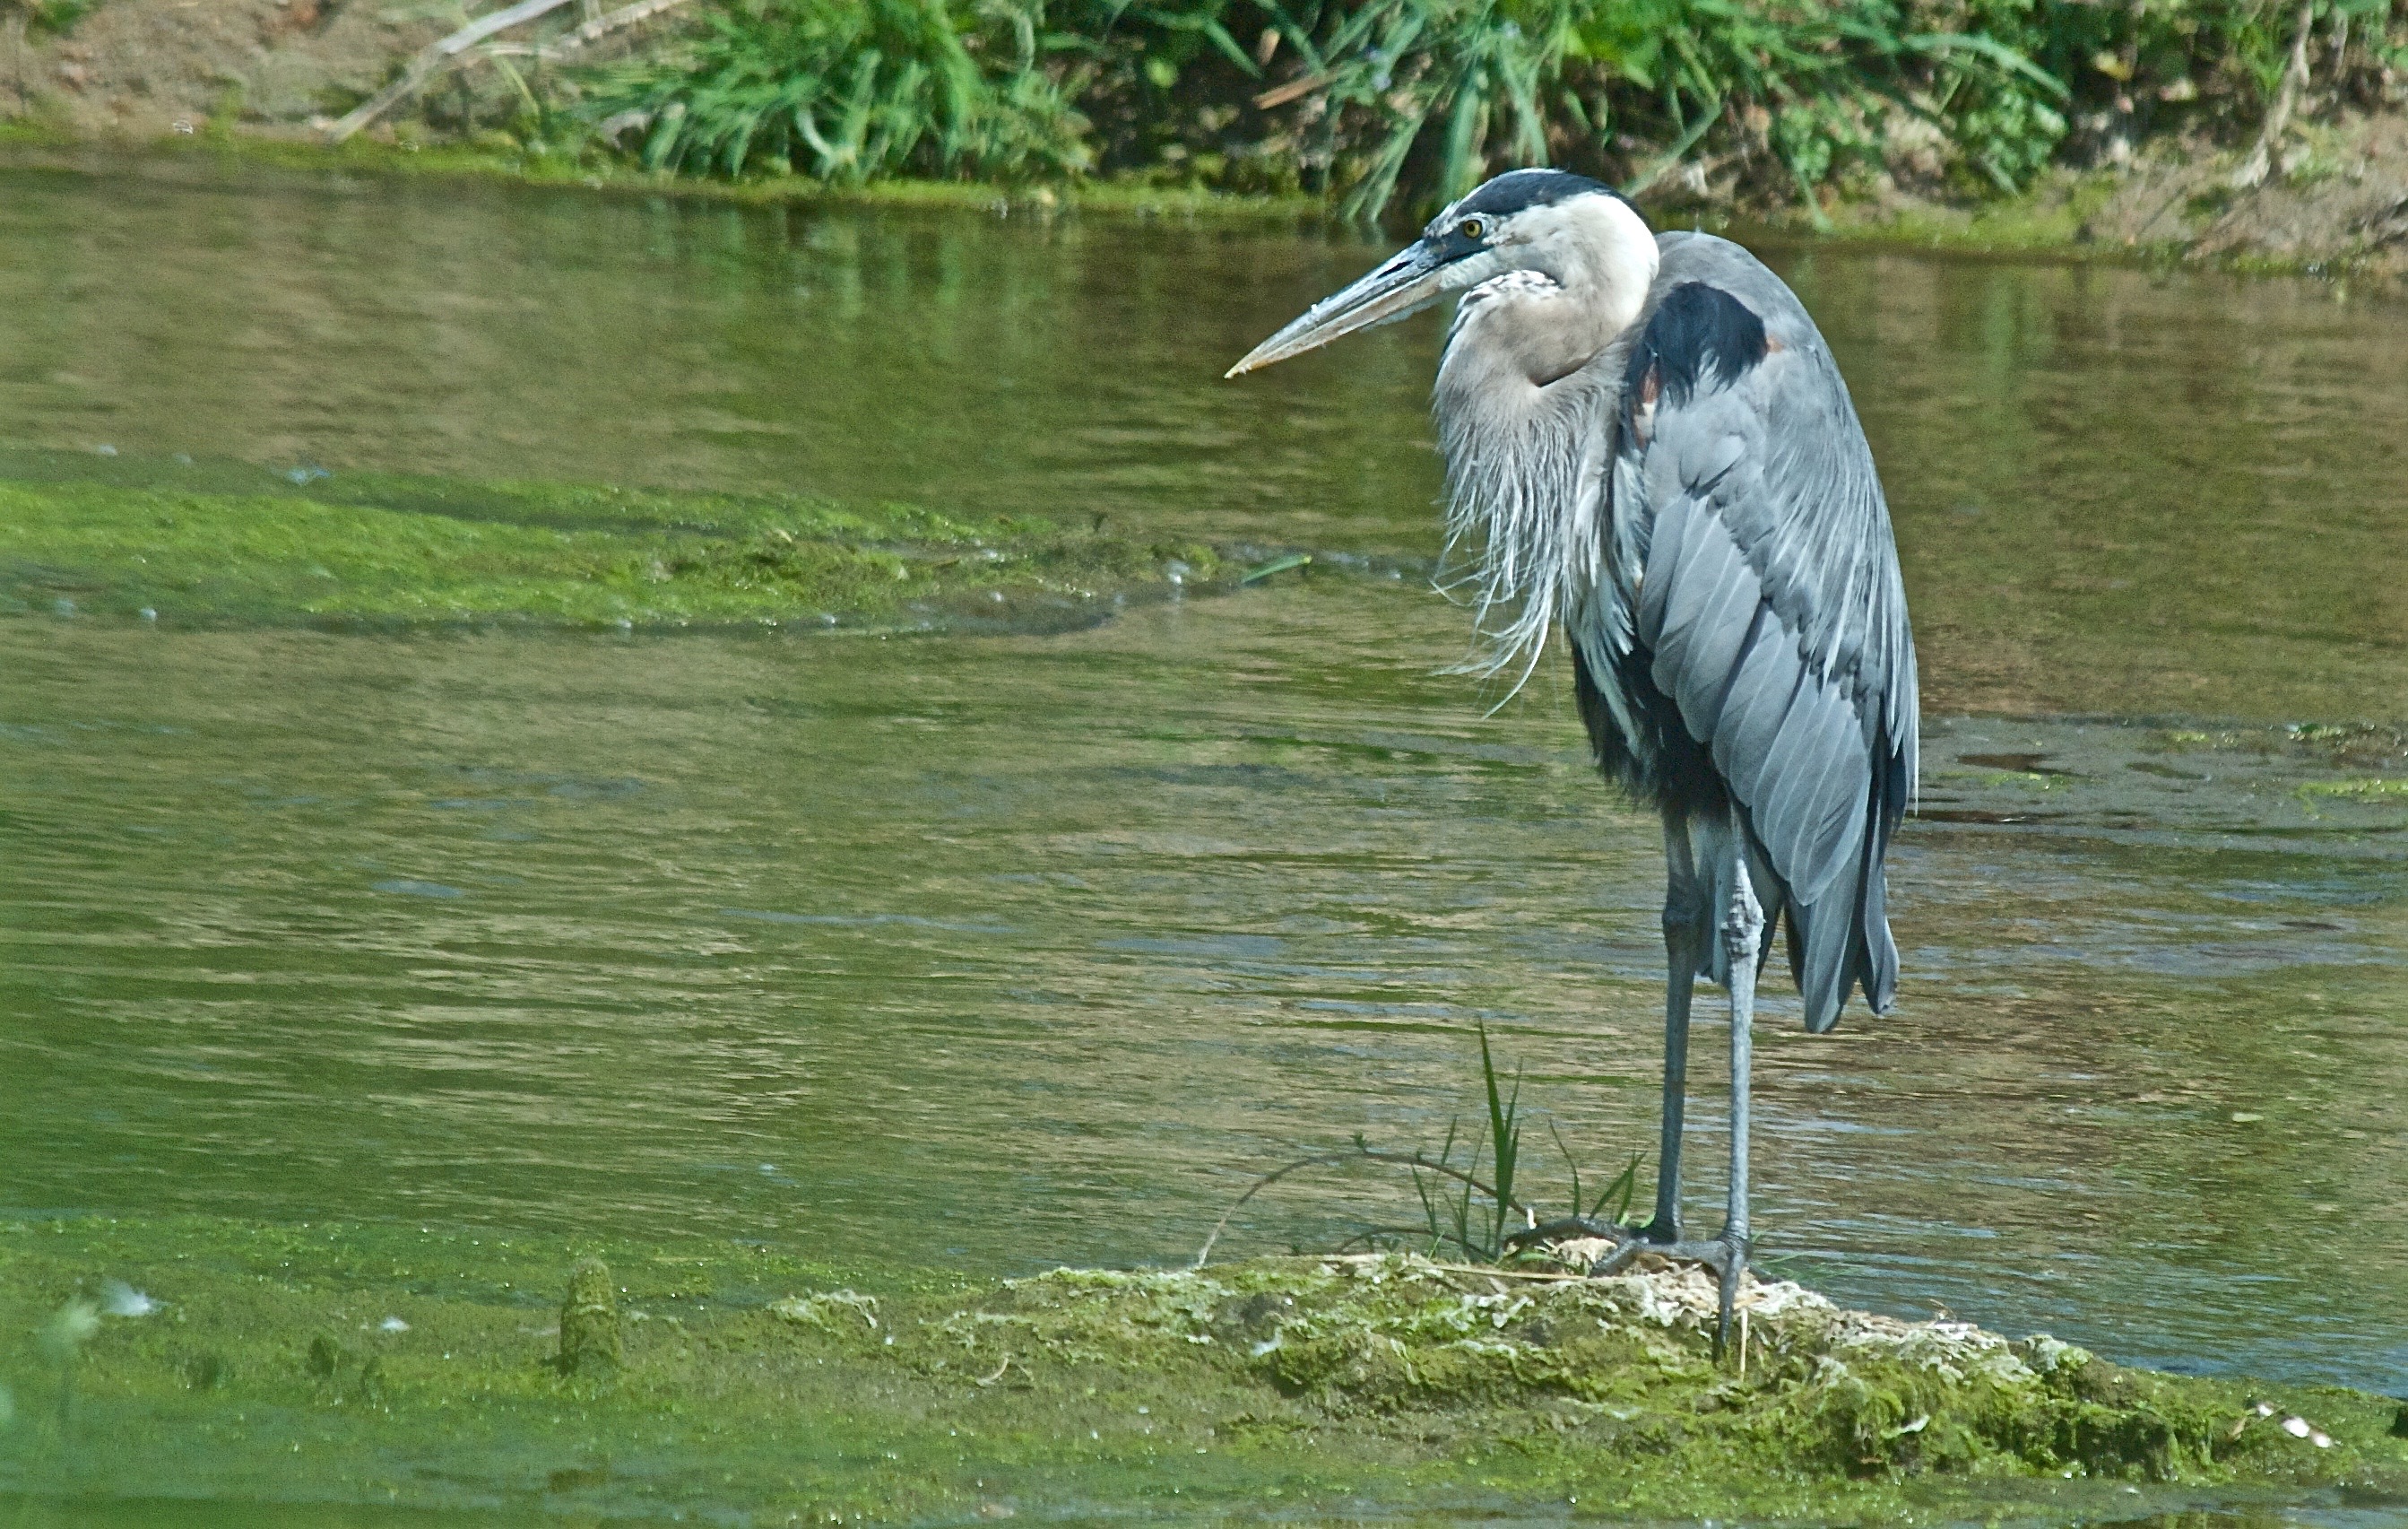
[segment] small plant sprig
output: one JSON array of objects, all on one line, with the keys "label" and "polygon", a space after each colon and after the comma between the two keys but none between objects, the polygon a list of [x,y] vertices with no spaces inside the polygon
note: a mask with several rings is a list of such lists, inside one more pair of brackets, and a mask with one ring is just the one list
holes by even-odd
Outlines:
[{"label": "small plant sprig", "polygon": [[[1487,1138],[1469,1137],[1469,1161],[1458,1166],[1454,1156],[1464,1136],[1459,1118],[1451,1118],[1439,1151],[1402,1151],[1374,1147],[1358,1132],[1348,1149],[1302,1157],[1263,1176],[1236,1199],[1220,1218],[1191,1265],[1200,1270],[1236,1213],[1259,1193],[1303,1169],[1370,1162],[1403,1168],[1411,1174],[1424,1217],[1421,1226],[1369,1225],[1340,1244],[1339,1252],[1359,1245],[1424,1243],[1432,1257],[1450,1247],[1476,1260],[1494,1262],[1505,1258],[1513,1231],[1539,1224],[1537,1208],[1518,1197],[1524,1120],[1519,1067],[1508,1084],[1501,1080],[1484,1021],[1476,1026]],[[1643,1155],[1636,1153],[1592,1202],[1585,1197],[1578,1162],[1552,1118],[1547,1127],[1570,1173],[1570,1215],[1594,1220],[1611,1210],[1617,1224],[1627,1217]],[[1484,1159],[1491,1165],[1487,1177],[1481,1176]]]}]

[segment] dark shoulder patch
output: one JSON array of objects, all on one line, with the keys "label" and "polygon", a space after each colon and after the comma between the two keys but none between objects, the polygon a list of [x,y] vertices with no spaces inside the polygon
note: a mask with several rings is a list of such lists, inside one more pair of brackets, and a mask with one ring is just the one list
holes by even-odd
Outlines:
[{"label": "dark shoulder patch", "polygon": [[1552,205],[1576,195],[1598,193],[1620,196],[1612,187],[1587,177],[1554,169],[1520,169],[1498,175],[1469,194],[1453,209],[1457,217],[1473,212],[1498,218],[1536,207]]},{"label": "dark shoulder patch", "polygon": [[[1693,281],[1674,286],[1657,307],[1629,361],[1625,380],[1624,407],[1626,416],[1643,391],[1651,399],[1667,397],[1673,405],[1685,404],[1711,372],[1714,381],[1726,386],[1762,361],[1770,349],[1763,319],[1728,293],[1707,283]],[[1647,386],[1651,369],[1655,383]]]}]

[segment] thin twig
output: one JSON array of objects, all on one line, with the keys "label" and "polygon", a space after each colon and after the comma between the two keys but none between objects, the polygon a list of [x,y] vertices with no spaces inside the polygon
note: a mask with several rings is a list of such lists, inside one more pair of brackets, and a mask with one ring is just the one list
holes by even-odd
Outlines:
[{"label": "thin twig", "polygon": [[1483,1252],[1478,1247],[1462,1238],[1442,1231],[1434,1233],[1424,1227],[1373,1227],[1359,1231],[1338,1245],[1338,1252],[1341,1254],[1356,1244],[1379,1237],[1396,1237],[1401,1239],[1426,1238],[1455,1244],[1475,1258]]},{"label": "thin twig", "polygon": [[1255,94],[1252,103],[1257,109],[1270,110],[1326,87],[1330,81],[1326,75],[1309,75]]},{"label": "thin twig", "polygon": [[501,31],[555,9],[568,0],[522,0],[515,4],[477,20],[426,47],[411,59],[401,75],[327,130],[327,145],[338,145],[395,105],[414,94],[438,72],[455,63],[468,49]]},{"label": "thin twig", "polygon": [[1191,1264],[1192,1269],[1202,1269],[1212,1248],[1235,1213],[1262,1190],[1297,1171],[1308,1167],[1339,1165],[1352,1160],[1352,1153],[1341,1156],[1322,1156],[1299,1160],[1260,1178],[1225,1210]]},{"label": "thin twig", "polygon": [[2272,167],[2274,149],[2286,129],[2296,103],[2309,78],[2308,50],[2313,22],[2314,0],[2302,0],[2287,65],[2275,100],[2269,111],[2252,151],[2229,182],[2235,190],[2254,189],[2265,180]]},{"label": "thin twig", "polygon": [[[1316,1155],[1296,1161],[1261,1177],[1225,1210],[1190,1266],[1194,1269],[1203,1269],[1213,1247],[1237,1211],[1263,1190],[1302,1169],[1317,1166],[1339,1166],[1364,1160],[1409,1168],[1425,1169],[1455,1179],[1493,1198],[1499,1198],[1494,1186],[1417,1151],[1410,1154],[1359,1145],[1346,1152]],[[1510,1208],[1529,1213],[1531,1208],[1517,1200],[1505,1197],[1502,1203]]]},{"label": "thin twig", "polygon": [[1555,1283],[1584,1281],[1587,1276],[1570,1271],[1510,1270],[1489,1266],[1441,1263],[1432,1261],[1432,1267],[1444,1271],[1476,1275],[1492,1279]]},{"label": "thin twig", "polygon": [[580,50],[611,33],[650,19],[683,4],[686,0],[636,0],[636,2],[594,18],[558,39],[541,51],[548,60],[556,60]]},{"label": "thin twig", "polygon": [[[1515,1270],[1488,1265],[1446,1262],[1408,1254],[1431,1270],[1477,1276],[1492,1279],[1554,1283],[1584,1282],[1588,1277],[1571,1271],[1553,1270]],[[1348,1254],[1335,1253],[1318,1256],[1319,1262],[1368,1265],[1392,1256],[1384,1253]]]},{"label": "thin twig", "polygon": [[[555,9],[568,0],[523,0],[519,4],[479,20],[422,50],[396,79],[330,128],[325,140],[330,146],[340,143],[424,85],[437,73],[463,61],[470,48],[499,31]],[[687,2],[683,0],[638,0],[591,19],[550,44],[492,44],[479,50],[486,57],[532,56],[543,62],[557,62],[581,50],[612,33],[651,19]]]},{"label": "thin twig", "polygon": [[1625,195],[1634,196],[1644,193],[1668,172],[1676,167],[1722,114],[1723,103],[1716,101],[1713,110],[1701,113],[1696,124],[1649,167],[1622,188]]}]

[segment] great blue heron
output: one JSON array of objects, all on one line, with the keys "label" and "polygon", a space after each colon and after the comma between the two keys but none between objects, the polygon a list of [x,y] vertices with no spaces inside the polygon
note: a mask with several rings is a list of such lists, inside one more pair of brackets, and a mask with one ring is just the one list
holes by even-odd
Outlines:
[{"label": "great blue heron", "polygon": [[[1516,170],[1493,179],[1440,213],[1416,241],[1269,338],[1229,371],[1234,377],[1462,294],[1439,367],[1433,406],[1446,465],[1450,529],[1478,558],[1472,575],[1492,671],[1532,662],[1558,622],[1569,635],[1578,704],[1602,772],[1663,816],[1669,883],[1661,922],[1669,959],[1661,1148],[1654,1219],[1634,1231],[1565,1222],[1541,1231],[1606,1233],[1619,1244],[1602,1268],[1651,1247],[1704,1262],[1720,1275],[1719,1351],[1751,1247],[1748,1194],[1750,1030],[1756,978],[1775,926],[1783,923],[1809,1031],[1828,1031],[1856,987],[1878,1014],[1893,1003],[1899,960],[1885,916],[1885,854],[1916,779],[1916,665],[1891,527],[1872,457],[1828,347],[1790,288],[1738,244],[1698,233],[1652,234],[1630,202],[1599,181],[1555,170]],[[1731,1004],[1730,1161],[1727,1222],[1710,1242],[1682,1236],[1680,1175],[1690,1001],[1697,977],[1725,984]]]}]

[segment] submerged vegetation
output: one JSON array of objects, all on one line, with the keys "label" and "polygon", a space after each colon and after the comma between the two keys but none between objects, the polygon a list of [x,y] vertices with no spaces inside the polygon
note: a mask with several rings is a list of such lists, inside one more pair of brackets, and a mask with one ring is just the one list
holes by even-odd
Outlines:
[{"label": "submerged vegetation", "polygon": [[569,81],[580,101],[561,121],[579,123],[655,167],[732,177],[796,174],[841,183],[904,175],[1040,180],[1102,173],[1236,191],[1318,193],[1355,216],[1430,205],[1510,165],[1552,163],[1663,195],[1781,202],[1887,181],[1973,197],[2017,190],[2055,159],[2115,157],[2141,136],[2178,129],[2243,136],[2311,74],[2337,105],[2380,101],[2408,60],[2408,22],[2389,0],[2309,0],[2297,11],[2259,0],[2169,0],[2123,7],[2045,0],[715,0],[683,32]]},{"label": "submerged vegetation", "polygon": [[753,1248],[515,1240],[402,1229],[87,1220],[0,1225],[0,1492],[462,1507],[508,1501],[611,1514],[904,1519],[1070,1509],[1080,1504],[1359,1512],[1551,1508],[1626,1516],[1879,1521],[1958,1516],[2067,1519],[2258,1497],[2397,1504],[2408,1488],[2408,1427],[2396,1402],[2332,1388],[2256,1386],[2132,1372],[2046,1337],[2012,1343],[1959,1321],[1908,1323],[1841,1310],[1791,1284],[1752,1287],[1744,1359],[1717,1367],[1708,1357],[1713,1289],[1698,1272],[1666,1268],[1599,1280],[1389,1254],[1261,1260],[1199,1272],[1060,1271],[990,1286],[891,1272],[870,1279]]},{"label": "submerged vegetation", "polygon": [[171,472],[133,483],[0,478],[0,613],[105,613],[187,623],[241,620],[420,622],[516,618],[602,627],[751,623],[882,628],[997,624],[1040,627],[1088,625],[1120,604],[1238,575],[1212,547],[1074,530],[1035,518],[960,518],[909,505],[850,507],[806,498],[755,498],[528,483],[483,483],[298,469],[278,480],[252,469],[238,487],[221,473],[186,487]]}]

